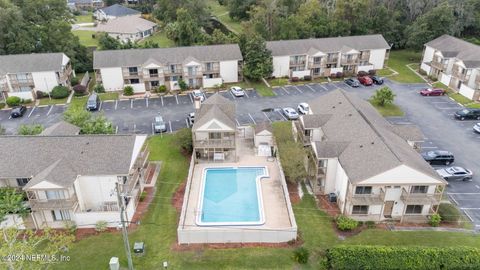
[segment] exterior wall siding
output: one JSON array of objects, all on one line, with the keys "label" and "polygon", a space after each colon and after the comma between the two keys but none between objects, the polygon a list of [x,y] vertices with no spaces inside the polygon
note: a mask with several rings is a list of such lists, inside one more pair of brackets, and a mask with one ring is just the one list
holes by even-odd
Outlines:
[{"label": "exterior wall siding", "polygon": [[223,80],[224,83],[227,83],[238,82],[238,62],[239,61],[236,60],[232,61],[222,61],[219,63],[220,69],[220,75]]},{"label": "exterior wall siding", "polygon": [[124,88],[124,83],[122,71],[121,67],[116,67],[114,68],[103,68],[100,70],[101,74],[102,80],[103,85],[106,91],[115,91],[120,90]]},{"label": "exterior wall siding", "polygon": [[378,49],[374,50],[370,50],[370,55],[369,62],[373,65],[374,69],[382,69],[384,66],[386,51],[386,49]]}]

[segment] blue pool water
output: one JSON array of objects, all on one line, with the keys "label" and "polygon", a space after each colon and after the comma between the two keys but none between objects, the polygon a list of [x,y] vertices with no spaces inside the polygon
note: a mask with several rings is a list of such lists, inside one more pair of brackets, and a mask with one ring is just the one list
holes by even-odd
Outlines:
[{"label": "blue pool water", "polygon": [[224,168],[206,169],[205,174],[203,196],[203,201],[200,206],[202,210],[200,220],[203,223],[245,223],[249,223],[260,222],[262,218],[261,216],[260,201],[258,197],[256,180],[258,176],[266,176],[266,169],[261,167],[247,167],[243,168]]}]

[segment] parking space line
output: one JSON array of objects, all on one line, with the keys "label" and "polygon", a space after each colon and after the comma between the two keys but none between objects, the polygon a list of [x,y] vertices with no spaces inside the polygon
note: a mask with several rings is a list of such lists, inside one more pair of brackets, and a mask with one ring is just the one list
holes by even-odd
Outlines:
[{"label": "parking space line", "polygon": [[310,85],[306,84],[305,86],[307,86],[312,92],[316,92],[315,91]]},{"label": "parking space line", "polygon": [[475,185],[476,188],[479,189],[480,189],[480,186],[479,185]]},{"label": "parking space line", "polygon": [[162,106],[163,108],[164,104],[163,96],[161,96],[161,101]]},{"label": "parking space line", "polygon": [[131,108],[133,108],[133,105],[134,99],[131,99]]},{"label": "parking space line", "polygon": [[[193,104],[193,102],[192,95],[190,94],[188,94],[189,97],[192,104]],[[162,103],[163,105],[163,101],[162,99]]]},{"label": "parking space line", "polygon": [[185,119],[186,124],[189,129],[190,127],[190,126],[187,119]]},{"label": "parking space line", "polygon": [[294,88],[300,93],[303,93],[303,91],[296,86],[294,84]]},{"label": "parking space line", "polygon": [[474,222],[473,218],[468,214],[468,212],[463,209],[462,209],[464,213],[469,219],[471,222]]},{"label": "parking space line", "polygon": [[232,97],[234,100],[235,98],[235,97],[231,91],[228,91]]},{"label": "parking space line", "polygon": [[12,118],[11,114],[8,119],[11,120],[9,119],[13,119]]},{"label": "parking space line", "polygon": [[49,110],[48,111],[46,115],[48,116],[51,112],[53,108],[54,105],[51,105]]},{"label": "parking space line", "polygon": [[115,134],[118,134],[118,125],[117,125],[115,130]]},{"label": "parking space line", "polygon": [[322,85],[320,84],[318,84],[320,87],[326,91],[328,91],[328,89]]},{"label": "parking space line", "polygon": [[148,98],[145,98],[146,104],[147,109],[149,105]]},{"label": "parking space line", "polygon": [[447,193],[447,194],[451,201],[452,200],[458,207],[458,202],[456,201],[454,197]]},{"label": "parking space line", "polygon": [[154,129],[154,123],[151,123],[151,127],[152,135],[155,134]]},{"label": "parking space line", "polygon": [[172,130],[171,121],[169,121],[169,125],[170,133],[172,133]]},{"label": "parking space line", "polygon": [[480,195],[480,193],[451,193],[449,192],[446,194],[451,195]]},{"label": "parking space line", "polygon": [[268,116],[264,111],[263,113],[269,122],[272,123],[272,122]]},{"label": "parking space line", "polygon": [[179,104],[178,97],[178,95],[175,95],[175,97],[177,105]]},{"label": "parking space line", "polygon": [[279,113],[280,115],[284,120],[289,120],[282,114],[284,113],[282,113],[278,111],[277,110],[278,115]]},{"label": "parking space line", "polygon": [[235,120],[237,124],[237,126],[240,126],[240,124],[237,118],[235,118]]},{"label": "parking space line", "polygon": [[420,148],[425,149],[437,149],[438,147],[433,146],[427,147],[429,146],[423,146]]},{"label": "parking space line", "polygon": [[102,107],[103,101],[100,101],[99,109],[98,110],[100,111]]},{"label": "parking space line", "polygon": [[254,119],[249,112],[248,114],[253,123],[256,125],[256,121]]},{"label": "parking space line", "polygon": [[28,116],[29,119],[30,117],[36,108],[35,106],[34,106]]},{"label": "parking space line", "polygon": [[247,98],[251,98],[248,96],[247,90],[244,91],[244,92]]},{"label": "parking space line", "polygon": [[133,132],[136,133],[136,125],[134,122],[133,127]]},{"label": "parking space line", "polygon": [[283,87],[280,87],[288,96],[289,92]]},{"label": "parking space line", "polygon": [[[115,105],[114,109],[117,110],[118,102],[118,100],[115,101]],[[118,126],[117,127],[118,129]]]}]

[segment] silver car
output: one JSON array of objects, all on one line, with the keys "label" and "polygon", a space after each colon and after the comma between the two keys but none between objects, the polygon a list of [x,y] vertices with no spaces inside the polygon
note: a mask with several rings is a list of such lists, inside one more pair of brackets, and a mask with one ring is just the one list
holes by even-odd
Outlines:
[{"label": "silver car", "polygon": [[296,110],[290,107],[285,107],[287,108],[283,108],[282,111],[283,115],[289,120],[297,120],[299,118],[299,114],[296,111]]},{"label": "silver car", "polygon": [[473,130],[478,133],[480,133],[480,123],[478,123],[473,126]]},{"label": "silver car", "polygon": [[457,166],[453,167],[449,167],[441,169],[436,170],[437,173],[446,180],[449,181],[453,180],[472,181],[473,172],[467,169],[460,167]]},{"label": "silver car", "polygon": [[236,86],[232,86],[230,89],[230,92],[236,97],[241,97],[245,96],[245,94],[244,90],[240,87]]},{"label": "silver car", "polygon": [[199,97],[201,102],[203,102],[205,99],[205,97],[201,90],[193,90],[192,93],[192,95],[194,99],[198,97],[198,99]]},{"label": "silver car", "polygon": [[156,116],[154,119],[154,131],[155,133],[159,133],[166,132],[167,130],[166,125],[164,121],[162,116]]},{"label": "silver car", "polygon": [[194,123],[195,118],[195,114],[196,113],[192,112],[188,114],[187,115],[187,120],[189,127],[192,127]]}]

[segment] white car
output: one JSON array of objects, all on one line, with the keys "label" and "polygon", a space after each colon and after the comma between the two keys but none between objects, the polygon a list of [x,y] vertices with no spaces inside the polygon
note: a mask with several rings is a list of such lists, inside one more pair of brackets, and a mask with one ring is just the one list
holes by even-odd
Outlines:
[{"label": "white car", "polygon": [[309,113],[309,105],[306,103],[300,103],[297,108],[297,111],[302,114],[304,114],[304,115]]},{"label": "white car", "polygon": [[477,123],[477,124],[473,126],[473,130],[478,133],[480,133],[480,123]]},{"label": "white car", "polygon": [[154,131],[155,133],[159,133],[166,132],[167,130],[166,125],[164,121],[162,116],[156,116],[154,119]]},{"label": "white car", "polygon": [[194,98],[199,97],[201,102],[203,102],[205,99],[205,97],[201,90],[193,90],[192,93],[193,98],[196,99]]},{"label": "white car", "polygon": [[187,114],[187,121],[190,127],[192,127],[194,123],[195,115],[194,111],[193,113],[192,111],[191,113]]},{"label": "white car", "polygon": [[448,181],[453,180],[472,181],[473,172],[467,169],[461,167],[455,166],[457,167],[449,167],[441,169],[436,170],[437,173],[443,178]]},{"label": "white car", "polygon": [[288,120],[295,120],[299,118],[299,114],[292,108],[291,107],[287,107],[282,109],[282,112]]},{"label": "white car", "polygon": [[236,86],[234,86],[230,88],[230,92],[236,97],[241,97],[245,96],[245,94],[244,90],[240,87]]}]

